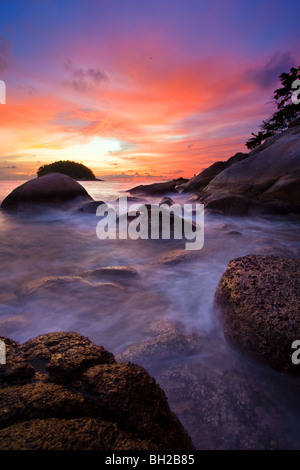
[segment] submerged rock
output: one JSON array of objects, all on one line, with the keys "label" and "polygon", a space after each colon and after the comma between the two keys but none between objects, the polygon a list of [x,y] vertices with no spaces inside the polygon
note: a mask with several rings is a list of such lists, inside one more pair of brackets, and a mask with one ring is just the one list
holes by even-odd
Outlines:
[{"label": "submerged rock", "polygon": [[128,280],[140,279],[140,275],[136,269],[130,266],[107,266],[105,267],[101,267],[86,271],[81,274],[81,277],[85,278],[96,279],[107,279],[113,281],[125,282]]},{"label": "submerged rock", "polygon": [[47,449],[81,450],[100,449],[112,450],[141,449],[166,450],[193,450],[191,440],[175,415],[170,411],[165,394],[156,383],[142,367],[126,363],[117,365],[113,355],[100,346],[93,345],[89,339],[76,333],[66,332],[57,332],[40,336],[21,345],[4,337],[7,349],[7,365],[0,365],[1,400],[0,421],[0,449],[16,450]]},{"label": "submerged rock", "polygon": [[225,338],[242,352],[254,359],[264,363],[282,372],[288,372],[300,376],[300,365],[294,365],[291,359],[293,342],[300,339],[300,259],[285,259],[274,256],[249,255],[242,258],[238,258],[230,262],[217,287],[214,302],[216,311],[223,327]]},{"label": "submerged rock", "polygon": [[203,353],[198,356],[167,364],[160,371],[156,372],[155,377],[168,395],[170,405],[188,431],[196,448],[200,450],[246,450],[299,449],[300,414],[299,403],[299,386],[293,386],[287,380],[291,377],[280,375],[272,371],[268,374],[264,373],[252,363],[241,360],[239,356],[234,356],[226,350],[220,350],[221,338],[214,334],[211,340],[211,345],[203,343]]},{"label": "submerged rock", "polygon": [[148,333],[149,339],[128,348],[116,356],[117,361],[128,360],[141,364],[155,377],[166,392],[171,406],[190,434],[197,449],[221,450],[262,449],[299,449],[298,434],[300,430],[300,415],[299,398],[300,383],[294,377],[278,374],[270,369],[266,370],[259,365],[237,354],[233,355],[219,330],[190,335],[180,323],[161,320],[150,325]]},{"label": "submerged rock", "polygon": [[[184,211],[178,211],[178,215],[170,209],[166,207],[153,204],[144,204],[131,211],[121,215],[117,219],[118,224],[125,221],[128,224],[134,221],[140,226],[141,238],[143,237],[154,240],[162,239],[171,240],[184,240],[186,234],[189,234],[192,239],[194,233],[196,237],[196,232],[200,232],[201,228],[197,223],[184,217]],[[180,232],[177,239],[174,237],[178,228]],[[156,238],[151,234],[156,233]]]},{"label": "submerged rock", "polygon": [[91,197],[83,187],[75,180],[65,175],[58,173],[52,173],[36,179],[28,181],[15,189],[4,199],[1,205],[1,208],[8,211],[14,211],[27,209],[33,209],[34,206],[39,205],[45,206],[45,205],[57,207],[75,200],[86,201],[92,201]]},{"label": "submerged rock", "polygon": [[164,361],[170,361],[179,358],[196,354],[202,350],[203,344],[203,337],[196,334],[190,334],[185,332],[183,327],[180,323],[172,322],[160,321],[151,326],[152,332],[157,334],[151,338],[129,347],[124,351],[116,356],[116,359],[120,362],[129,361],[141,364],[145,367],[153,366]]},{"label": "submerged rock", "polygon": [[86,279],[82,276],[51,276],[46,278],[42,278],[34,281],[30,281],[26,283],[21,287],[20,294],[26,296],[38,294],[43,295],[47,292],[52,292],[61,295],[71,293],[77,293],[81,291],[86,292],[97,289],[99,293],[100,289],[105,295],[122,290],[122,286],[114,282],[97,282],[97,279],[93,280]]},{"label": "submerged rock", "polygon": [[171,250],[152,258],[150,262],[150,264],[157,265],[155,264],[161,265],[159,264],[166,265],[172,265],[177,264],[183,262],[189,262],[193,261],[197,258],[198,252],[186,250],[184,249],[173,249],[175,250]]}]

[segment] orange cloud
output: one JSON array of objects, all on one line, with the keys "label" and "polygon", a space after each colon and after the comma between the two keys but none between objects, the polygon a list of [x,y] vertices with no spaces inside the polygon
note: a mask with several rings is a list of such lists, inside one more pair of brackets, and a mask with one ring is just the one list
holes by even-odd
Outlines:
[{"label": "orange cloud", "polygon": [[[90,166],[99,175],[114,173],[110,171],[114,166],[116,177],[123,174],[139,178],[144,175],[170,176],[181,170],[180,175],[188,177],[217,160],[227,158],[237,151],[245,150],[243,144],[257,121],[258,114],[265,112],[260,88],[245,75],[246,66],[239,56],[221,54],[208,57],[184,57],[176,43],[165,42],[148,34],[136,48],[136,38],[132,36],[123,41],[115,39],[99,52],[97,45],[84,49],[83,45],[77,49],[72,60],[72,69],[61,66],[61,74],[52,86],[45,74],[36,93],[31,97],[15,90],[5,106],[0,107],[0,135],[1,139],[0,162],[10,156],[10,162],[21,161],[27,173],[35,174],[37,167],[31,155],[36,155],[41,164],[60,158],[79,159]],[[79,77],[81,86],[72,86],[71,73]],[[86,86],[84,80],[90,80]]]}]

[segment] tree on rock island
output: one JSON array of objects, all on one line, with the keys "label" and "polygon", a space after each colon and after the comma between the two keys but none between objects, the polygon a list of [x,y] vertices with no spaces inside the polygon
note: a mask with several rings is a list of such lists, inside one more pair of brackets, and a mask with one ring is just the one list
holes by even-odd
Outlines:
[{"label": "tree on rock island", "polygon": [[50,173],[61,173],[66,175],[76,180],[96,180],[94,173],[87,167],[81,163],[77,163],[72,161],[66,160],[68,161],[59,161],[49,164],[44,165],[39,168],[37,172],[37,176],[40,177]]}]

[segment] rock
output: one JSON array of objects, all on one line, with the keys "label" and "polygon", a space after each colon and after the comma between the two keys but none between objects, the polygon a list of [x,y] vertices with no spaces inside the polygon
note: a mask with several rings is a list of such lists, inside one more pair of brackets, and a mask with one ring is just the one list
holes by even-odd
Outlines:
[{"label": "rock", "polygon": [[73,291],[77,293],[86,291],[88,292],[96,289],[98,292],[102,291],[103,295],[109,295],[122,290],[122,286],[113,282],[98,282],[96,278],[89,280],[84,277],[88,277],[85,272],[82,276],[52,276],[27,282],[22,285],[20,292],[21,295],[28,296],[38,294],[43,295],[47,292],[50,292],[62,295],[69,295]]},{"label": "rock", "polygon": [[81,278],[96,279],[103,279],[112,281],[125,282],[140,279],[139,273],[133,268],[129,266],[109,266],[105,267],[102,267],[91,270],[86,271],[81,274]]},{"label": "rock", "polygon": [[189,334],[185,332],[183,327],[180,323],[170,322],[155,322],[159,324],[159,328],[152,327],[152,329],[157,331],[156,336],[129,347],[124,351],[116,356],[116,359],[120,362],[129,361],[137,363],[147,368],[163,361],[171,361],[175,359],[196,354],[202,350],[203,344],[203,338],[196,334]]},{"label": "rock", "polygon": [[93,201],[85,204],[81,207],[80,206],[79,211],[86,213],[89,213],[96,214],[96,212],[99,206],[105,204],[106,206],[106,203],[102,201]]},{"label": "rock", "polygon": [[166,392],[172,407],[190,434],[197,449],[223,450],[236,449],[262,449],[299,448],[298,432],[300,431],[300,419],[299,398],[300,383],[294,383],[295,379],[288,376],[282,376],[271,370],[266,374],[255,362],[251,362],[239,355],[233,355],[219,330],[193,335],[188,334],[180,323],[162,320],[152,323],[148,330],[149,339],[131,347],[116,356],[117,361],[128,360],[141,364],[156,378]]},{"label": "rock", "polygon": [[[185,219],[167,208],[153,204],[144,204],[144,205],[137,208],[137,209],[121,215],[117,219],[117,223],[119,224],[121,219],[126,219],[127,225],[139,217],[141,227],[147,227],[146,236],[150,239],[156,240],[152,236],[152,231],[156,228],[158,232],[158,239],[163,239],[163,229],[168,227],[168,222],[170,229],[165,236],[169,240],[176,240],[180,241],[185,239],[185,234],[200,231],[201,227],[192,220]],[[174,237],[176,223],[179,228],[181,225],[181,236],[177,240]],[[159,209],[160,216],[152,219],[154,209]],[[166,225],[162,224],[166,219]]]},{"label": "rock", "polygon": [[179,188],[183,192],[199,192],[209,184],[212,179],[222,171],[232,165],[248,157],[248,155],[240,152],[230,158],[226,161],[218,161],[214,163],[207,168],[201,171],[201,173],[197,175],[192,178],[186,183],[182,184]]},{"label": "rock", "polygon": [[90,169],[81,163],[79,163],[72,161],[66,160],[64,161],[58,161],[48,164],[42,166],[38,169],[37,174],[38,177],[41,177],[51,173],[60,173],[69,176],[75,180],[86,181],[103,181],[98,179],[97,179],[91,169]]},{"label": "rock", "polygon": [[299,409],[299,387],[291,387],[278,373],[264,374],[252,364],[242,360],[237,356],[233,356],[225,350],[218,351],[217,342],[220,346],[222,339],[215,334],[211,346],[203,345],[203,353],[190,359],[184,358],[180,361],[166,364],[154,375],[168,395],[170,405],[188,431],[196,448],[200,450],[244,450],[299,449],[300,416]]},{"label": "rock", "polygon": [[[100,346],[93,345],[87,338],[73,332],[58,332],[42,335],[21,345],[4,337],[7,350],[7,365],[0,365],[1,400],[0,419],[0,449],[17,450],[47,449],[82,450],[100,449],[111,450],[135,450],[140,449],[167,450],[194,450],[191,440],[175,415],[170,411],[165,394],[156,383],[142,367],[126,363],[117,365],[113,355]],[[17,364],[20,373],[16,373]]]},{"label": "rock", "polygon": [[67,176],[59,173],[52,173],[36,179],[28,181],[15,189],[4,199],[1,205],[1,208],[8,211],[14,211],[26,209],[33,209],[34,205],[51,206],[60,207],[65,204],[75,200],[86,201],[91,201],[92,199],[83,187],[78,182]]},{"label": "rock", "polygon": [[288,127],[291,128],[295,127],[300,126],[300,117],[298,117],[298,118],[294,120],[290,123]]},{"label": "rock", "polygon": [[191,251],[183,249],[175,249],[166,252],[151,259],[151,264],[156,265],[156,264],[171,265],[177,264],[183,262],[187,262],[194,261],[196,258],[196,251]]},{"label": "rock", "polygon": [[226,235],[235,236],[242,236],[241,232],[233,230],[229,232],[226,232]]},{"label": "rock", "polygon": [[[127,198],[127,202],[136,203],[148,203],[148,200],[146,198],[135,196],[126,196]],[[119,199],[118,197],[115,201],[115,202],[119,203]]]},{"label": "rock", "polygon": [[[149,450],[149,445],[147,441],[143,441],[134,436],[129,435],[123,431],[115,424],[95,418],[85,418],[67,419],[37,419],[16,424],[0,430],[1,450],[22,450],[26,449],[35,450],[123,450],[132,450],[134,449]],[[152,448],[158,450],[160,446],[154,447]]]},{"label": "rock", "polygon": [[181,192],[191,192],[195,191],[197,192],[202,189],[218,174],[225,169],[225,162],[217,161],[207,168],[201,171],[201,173],[197,175],[192,178],[186,183],[180,186]]},{"label": "rock", "polygon": [[[212,179],[203,191],[201,196],[201,200],[204,204],[208,204],[212,200],[218,200],[229,197],[242,197],[254,201],[267,209],[277,210],[281,213],[292,213],[299,214],[300,210],[300,126],[293,127],[282,133],[268,139],[259,147],[250,153],[247,158],[225,169]],[[243,198],[241,201],[244,204]]]},{"label": "rock", "polygon": [[172,206],[174,204],[174,200],[173,202],[172,198],[168,197],[163,197],[160,202],[159,205],[159,206],[165,204],[169,206]]},{"label": "rock", "polygon": [[291,346],[294,341],[300,339],[300,324],[299,320],[300,302],[299,294],[300,290],[300,260],[294,259],[285,259],[274,256],[249,255],[242,258],[238,258],[230,262],[218,285],[215,295],[214,303],[217,314],[223,327],[225,338],[234,346],[251,358],[266,364],[279,371],[286,372],[300,376],[300,367],[293,364],[291,360],[292,351]]},{"label": "rock", "polygon": [[[132,280],[139,280],[140,276],[136,269],[129,266],[105,266],[81,272],[76,275],[50,276],[26,282],[22,285],[19,294],[27,296],[49,292],[57,293],[62,295],[71,291],[78,293],[82,290],[90,291],[95,290],[104,292],[104,296],[122,291]],[[16,318],[16,320],[21,320],[21,318]],[[0,319],[1,324],[2,319]]]},{"label": "rock", "polygon": [[218,197],[213,196],[206,200],[205,207],[206,210],[220,213],[225,215],[236,216],[247,216],[253,214],[262,213],[266,213],[266,208],[261,204],[252,199],[247,198],[243,196],[226,195]]},{"label": "rock", "polygon": [[162,195],[173,192],[177,192],[176,189],[177,186],[184,183],[188,181],[188,180],[181,177],[182,178],[175,179],[167,182],[159,183],[155,183],[148,185],[140,185],[129,190],[127,191],[133,194],[137,194],[158,195]]}]

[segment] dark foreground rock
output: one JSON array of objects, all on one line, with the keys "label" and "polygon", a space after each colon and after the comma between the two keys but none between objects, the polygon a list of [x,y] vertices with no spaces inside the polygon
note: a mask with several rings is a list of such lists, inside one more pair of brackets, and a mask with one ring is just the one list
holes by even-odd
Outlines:
[{"label": "dark foreground rock", "polygon": [[65,175],[58,173],[52,173],[36,179],[28,181],[15,189],[4,199],[1,205],[1,208],[8,211],[13,211],[25,209],[31,209],[37,205],[41,205],[60,206],[71,201],[78,200],[85,202],[92,201],[92,199],[84,188],[75,180]]},{"label": "dark foreground rock", "polygon": [[91,343],[87,338],[75,333],[59,332],[40,336],[21,345],[9,339],[5,339],[7,354],[7,365],[0,365],[0,399],[1,403],[0,416],[0,449],[61,449],[68,450],[113,449],[193,450],[191,440],[175,415],[170,411],[165,394],[143,368],[129,363],[117,364],[112,354],[102,348]]},{"label": "dark foreground rock", "polygon": [[218,285],[214,300],[216,311],[223,327],[225,337],[229,342],[251,358],[266,364],[280,371],[294,374],[300,377],[300,365],[294,365],[291,359],[293,342],[300,339],[300,260],[294,259],[285,259],[273,256],[249,255],[230,262]]}]

